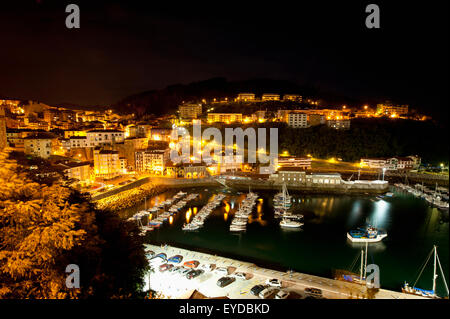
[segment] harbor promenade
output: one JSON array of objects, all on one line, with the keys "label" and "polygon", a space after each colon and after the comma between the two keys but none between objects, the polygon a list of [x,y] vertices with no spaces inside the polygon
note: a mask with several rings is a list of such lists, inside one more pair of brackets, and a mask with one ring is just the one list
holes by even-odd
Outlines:
[{"label": "harbor promenade", "polygon": [[370,292],[365,286],[348,282],[341,281],[295,272],[283,272],[260,267],[254,264],[232,259],[170,246],[146,245],[146,249],[150,249],[156,253],[165,253],[168,257],[179,255],[183,256],[182,264],[187,261],[196,260],[203,264],[212,264],[218,267],[227,267],[230,277],[236,272],[247,272],[247,279],[237,279],[229,285],[222,288],[216,285],[217,280],[223,276],[208,271],[193,279],[189,280],[177,273],[165,272],[160,272],[157,266],[146,278],[146,286],[160,293],[167,298],[182,299],[190,297],[195,290],[209,298],[226,297],[232,299],[253,299],[258,298],[250,293],[251,288],[258,284],[264,284],[267,279],[277,278],[282,281],[282,289],[290,292],[290,298],[306,298],[305,288],[317,288],[321,290],[324,298],[335,299],[424,299],[421,297],[383,289],[379,289],[375,292]]}]

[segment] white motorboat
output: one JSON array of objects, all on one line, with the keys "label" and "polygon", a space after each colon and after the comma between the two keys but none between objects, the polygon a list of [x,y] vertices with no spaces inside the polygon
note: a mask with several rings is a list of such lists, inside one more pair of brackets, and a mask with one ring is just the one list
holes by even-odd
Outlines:
[{"label": "white motorboat", "polygon": [[280,221],[280,225],[281,227],[292,228],[298,228],[302,226],[303,224],[303,223],[296,221],[288,219],[283,219]]}]

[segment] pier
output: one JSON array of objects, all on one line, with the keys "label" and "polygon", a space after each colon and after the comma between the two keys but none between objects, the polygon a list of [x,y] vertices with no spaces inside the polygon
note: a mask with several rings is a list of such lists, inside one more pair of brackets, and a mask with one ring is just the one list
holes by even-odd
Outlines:
[{"label": "pier", "polygon": [[157,267],[145,277],[146,287],[162,294],[165,298],[182,299],[190,298],[196,291],[209,298],[219,298],[224,297],[232,299],[260,299],[250,293],[251,288],[258,284],[264,284],[267,279],[277,278],[282,281],[282,289],[290,292],[290,298],[299,299],[306,297],[305,288],[316,288],[321,290],[323,298],[334,299],[424,299],[423,297],[382,289],[374,291],[362,285],[295,272],[283,272],[260,267],[254,264],[232,259],[170,246],[159,246],[147,244],[145,248],[157,253],[165,253],[168,258],[175,255],[182,255],[183,259],[180,265],[187,261],[196,260],[203,264],[212,264],[216,267],[227,267],[229,276],[236,272],[244,272],[248,275],[246,280],[237,278],[234,282],[222,288],[215,284],[222,275],[207,271],[197,277],[190,280],[178,273],[172,273],[168,271],[160,272]]}]

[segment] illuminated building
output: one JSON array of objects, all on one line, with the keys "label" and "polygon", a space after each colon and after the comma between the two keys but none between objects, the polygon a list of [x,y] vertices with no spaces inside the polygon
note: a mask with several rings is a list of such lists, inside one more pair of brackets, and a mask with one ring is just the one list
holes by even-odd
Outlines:
[{"label": "illuminated building", "polygon": [[350,119],[331,119],[326,121],[327,126],[331,128],[338,129],[349,129],[350,127]]},{"label": "illuminated building", "polygon": [[65,176],[69,179],[74,179],[78,181],[82,186],[87,186],[92,183],[91,176],[91,168],[89,162],[66,162],[56,165],[62,168]]},{"label": "illuminated building", "polygon": [[77,130],[67,130],[65,131],[64,132],[64,138],[68,139],[69,138],[73,136],[82,136],[86,137],[86,133],[85,131]]},{"label": "illuminated building", "polygon": [[278,166],[279,166],[278,170],[288,167],[296,167],[304,169],[310,169],[312,161],[310,157],[305,157],[285,156],[279,156],[278,159]]},{"label": "illuminated building", "polygon": [[151,130],[150,135],[151,133],[150,139],[154,141],[170,141],[172,132],[172,129],[170,128],[151,128]]},{"label": "illuminated building", "polygon": [[183,104],[179,106],[179,113],[181,118],[186,119],[195,119],[199,117],[202,113],[202,105],[200,104]]},{"label": "illuminated building", "polygon": [[72,136],[68,139],[69,141],[70,148],[83,148],[88,147],[87,137],[85,136]]},{"label": "illuminated building", "polygon": [[208,123],[213,123],[220,122],[225,123],[242,122],[242,114],[240,113],[208,113],[208,115],[207,119]]},{"label": "illuminated building", "polygon": [[108,150],[103,150],[99,148],[94,148],[94,168],[95,176],[105,179],[110,179],[119,176],[121,173],[120,160],[118,151]]},{"label": "illuminated building", "polygon": [[148,172],[159,175],[163,175],[165,168],[166,163],[169,159],[170,152],[168,148],[164,150],[151,150],[139,151],[135,152],[136,166],[136,171],[143,172]]},{"label": "illuminated building", "polygon": [[302,96],[300,95],[290,94],[286,94],[283,96],[283,100],[286,101],[294,101],[301,102],[302,100]]},{"label": "illuminated building", "polygon": [[380,158],[361,158],[361,166],[375,169],[398,170],[406,170],[417,169],[420,165],[421,161],[420,157],[411,155],[413,156],[402,157]]},{"label": "illuminated building", "polygon": [[404,115],[408,114],[409,105],[396,105],[390,102],[386,102],[384,103],[377,104],[377,109],[376,113],[379,115],[383,115],[392,117],[396,117],[400,115]]},{"label": "illuminated building", "polygon": [[288,115],[288,124],[290,127],[297,128],[304,128],[308,127],[307,116],[307,114],[298,112],[290,112]]},{"label": "illuminated building", "polygon": [[124,141],[124,132],[119,130],[91,130],[86,133],[88,147],[95,147],[99,146],[110,145],[114,143],[119,143]]},{"label": "illuminated building", "polygon": [[263,94],[262,97],[262,101],[279,101],[280,99],[280,95],[278,94]]},{"label": "illuminated building", "polygon": [[0,150],[1,150],[6,147],[7,143],[6,127],[6,123],[4,107],[2,106],[0,106]]},{"label": "illuminated building", "polygon": [[278,184],[282,184],[285,183],[289,185],[302,185],[306,186],[311,185],[311,186],[324,185],[334,185],[343,183],[340,173],[315,173],[307,174],[303,168],[297,167],[285,167],[278,170],[277,174],[272,174],[269,179],[273,181]]},{"label": "illuminated building", "polygon": [[254,101],[255,99],[255,94],[251,93],[239,93],[237,99],[237,101]]},{"label": "illuminated building", "polygon": [[308,114],[308,126],[314,126],[318,125],[325,124],[325,115],[319,114]]},{"label": "illuminated building", "polygon": [[46,159],[50,157],[53,153],[56,147],[56,141],[57,141],[56,137],[51,134],[47,133],[37,133],[37,134],[24,138],[24,154]]},{"label": "illuminated building", "polygon": [[196,164],[185,164],[183,167],[183,177],[188,179],[193,178],[203,178],[209,176],[206,166],[203,164],[200,163]]}]

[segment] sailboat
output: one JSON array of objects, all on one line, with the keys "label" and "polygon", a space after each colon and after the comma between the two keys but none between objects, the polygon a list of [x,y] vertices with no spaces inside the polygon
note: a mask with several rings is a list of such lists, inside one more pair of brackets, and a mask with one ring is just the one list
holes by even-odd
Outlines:
[{"label": "sailboat", "polygon": [[[402,292],[410,294],[417,295],[430,298],[440,298],[436,293],[436,279],[438,278],[437,271],[437,265],[439,267],[441,274],[446,290],[447,294],[447,299],[449,295],[449,290],[447,284],[437,252],[437,246],[433,246],[433,248],[429,254],[425,263],[420,272],[418,277],[411,287],[406,281],[402,289]],[[434,255],[434,265],[432,290],[427,290],[415,287],[432,255]]]},{"label": "sailboat", "polygon": [[[366,241],[365,249],[361,249],[361,254],[357,256],[350,267],[349,266],[350,270],[336,270],[333,277],[337,280],[342,280],[356,283],[364,285],[366,284],[367,264],[368,243]],[[359,275],[353,272],[354,267],[359,258],[360,260],[360,268]]]}]

